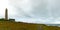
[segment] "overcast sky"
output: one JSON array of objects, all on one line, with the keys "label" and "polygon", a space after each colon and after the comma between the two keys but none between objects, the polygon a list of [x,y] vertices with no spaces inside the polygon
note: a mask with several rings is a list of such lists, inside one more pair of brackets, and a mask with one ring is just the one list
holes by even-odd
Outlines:
[{"label": "overcast sky", "polygon": [[38,23],[51,24],[60,24],[60,0],[0,0],[0,18],[3,18],[4,16],[4,12],[5,10],[3,9],[8,8],[9,13],[8,11],[9,15],[8,13],[9,17],[9,18],[13,18],[17,20],[15,21],[19,21],[31,23]]}]

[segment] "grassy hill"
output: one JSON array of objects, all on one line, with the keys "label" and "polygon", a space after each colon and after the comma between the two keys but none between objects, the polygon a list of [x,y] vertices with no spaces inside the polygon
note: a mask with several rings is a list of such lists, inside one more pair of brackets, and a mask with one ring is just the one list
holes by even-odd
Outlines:
[{"label": "grassy hill", "polygon": [[49,26],[42,24],[38,24],[26,23],[20,22],[16,22],[12,21],[14,22],[10,21],[0,21],[0,30],[60,30],[60,27],[54,26]]}]

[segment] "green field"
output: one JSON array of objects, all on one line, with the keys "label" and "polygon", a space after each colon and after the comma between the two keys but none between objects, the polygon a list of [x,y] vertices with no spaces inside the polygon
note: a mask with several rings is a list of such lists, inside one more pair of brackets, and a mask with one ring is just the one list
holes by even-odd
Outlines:
[{"label": "green field", "polygon": [[20,22],[16,22],[12,21],[14,22],[10,21],[0,21],[0,30],[60,30],[60,27],[54,26],[49,26],[42,24],[38,24],[26,23]]}]

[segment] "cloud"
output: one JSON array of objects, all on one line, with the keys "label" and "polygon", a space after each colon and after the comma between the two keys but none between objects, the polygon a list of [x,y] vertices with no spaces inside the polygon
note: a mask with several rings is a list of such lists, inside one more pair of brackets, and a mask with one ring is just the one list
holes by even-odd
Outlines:
[{"label": "cloud", "polygon": [[0,0],[0,18],[4,17],[5,8],[9,5],[7,5],[8,3],[8,1],[6,0]]},{"label": "cloud", "polygon": [[[15,11],[11,13],[10,17],[12,17],[16,19],[16,21],[19,21],[31,23],[38,23],[51,24],[60,24],[60,3],[59,2],[60,0],[9,0],[9,6],[12,6],[8,8],[12,11],[12,10]],[[14,7],[11,9],[9,8]]]}]

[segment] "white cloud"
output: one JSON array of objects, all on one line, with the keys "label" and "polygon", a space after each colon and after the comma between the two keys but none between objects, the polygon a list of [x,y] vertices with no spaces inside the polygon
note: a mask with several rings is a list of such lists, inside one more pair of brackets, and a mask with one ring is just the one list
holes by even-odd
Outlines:
[{"label": "white cloud", "polygon": [[7,9],[8,5],[8,0],[0,0],[0,18],[3,17],[4,17],[4,12],[6,7]]}]

